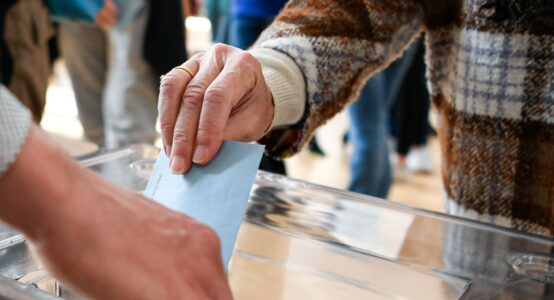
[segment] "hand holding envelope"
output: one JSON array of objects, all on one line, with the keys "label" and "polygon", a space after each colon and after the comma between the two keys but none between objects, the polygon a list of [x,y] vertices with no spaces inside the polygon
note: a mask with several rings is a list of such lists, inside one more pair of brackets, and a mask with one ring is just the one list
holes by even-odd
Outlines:
[{"label": "hand holding envelope", "polygon": [[58,149],[52,146],[38,128],[32,127],[24,147],[9,171],[0,178],[1,201],[0,218],[24,233],[48,270],[65,285],[92,299],[231,299],[232,297],[221,260],[219,239],[213,230],[190,217],[168,209],[135,192],[116,185],[77,164]]}]

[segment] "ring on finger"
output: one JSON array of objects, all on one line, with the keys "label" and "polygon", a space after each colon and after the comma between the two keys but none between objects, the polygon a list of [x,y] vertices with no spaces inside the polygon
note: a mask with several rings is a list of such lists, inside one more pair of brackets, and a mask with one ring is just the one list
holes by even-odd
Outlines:
[{"label": "ring on finger", "polygon": [[185,66],[178,66],[173,69],[176,69],[181,70],[186,72],[192,77],[196,76],[195,75],[193,71],[189,68]]}]

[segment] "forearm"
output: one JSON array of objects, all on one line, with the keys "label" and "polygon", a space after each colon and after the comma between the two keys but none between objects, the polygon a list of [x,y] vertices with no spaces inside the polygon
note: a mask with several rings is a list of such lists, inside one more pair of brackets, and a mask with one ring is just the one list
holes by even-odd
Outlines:
[{"label": "forearm", "polygon": [[50,145],[39,129],[33,126],[17,158],[7,171],[0,179],[0,191],[2,191],[2,198],[0,202],[0,219],[15,227],[32,239],[36,239],[44,235],[53,227],[63,225],[58,212],[64,208],[66,203],[71,200],[72,183],[76,179],[71,177],[76,171],[76,165],[59,150]]},{"label": "forearm", "polygon": [[[304,119],[296,125],[298,139],[291,145],[282,145],[281,149],[290,149],[294,152],[309,138],[313,130],[343,109],[346,104],[354,99],[370,76],[381,70],[397,58],[423,28],[423,11],[418,2],[401,0],[386,1],[376,0],[333,0],[319,6],[315,2],[291,1],[274,22],[261,36],[252,52],[266,67],[265,57],[256,54],[257,49],[270,49],[285,55],[289,58],[283,60],[283,65],[290,65],[292,61],[302,73],[302,77],[297,76],[290,81],[304,83],[306,114]],[[277,108],[282,100],[274,95]],[[277,153],[277,155],[286,156],[287,154]],[[271,81],[266,74],[266,81]],[[281,113],[276,110],[276,117]],[[298,88],[295,84],[290,88]],[[297,100],[298,105],[304,104]]]},{"label": "forearm", "polygon": [[39,129],[33,127],[17,159],[0,179],[0,218],[23,232],[31,241],[42,262],[52,274],[66,286],[91,299],[180,299],[185,295],[191,299],[232,299],[221,262],[219,244],[216,234],[206,227],[179,213],[169,210],[137,193],[116,186],[90,171],[80,166],[54,147],[49,145]]}]

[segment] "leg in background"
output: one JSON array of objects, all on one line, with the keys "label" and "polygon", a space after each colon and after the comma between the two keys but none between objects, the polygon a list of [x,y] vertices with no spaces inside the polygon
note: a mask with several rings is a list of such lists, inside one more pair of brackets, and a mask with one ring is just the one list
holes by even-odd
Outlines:
[{"label": "leg in background", "polygon": [[149,10],[144,8],[126,28],[115,27],[107,30],[109,41],[109,56],[108,63],[109,67],[104,100],[104,110],[106,133],[106,148],[112,148],[119,147],[133,143],[153,143],[157,137],[155,128],[157,117],[157,101],[159,80],[151,66],[145,60],[143,54],[143,44],[146,25]]},{"label": "leg in background", "polygon": [[[430,107],[429,94],[426,86],[425,79],[424,45],[421,39],[417,41],[415,57],[410,67],[402,84],[396,101],[395,126],[397,141],[397,154],[399,158],[399,163],[403,163],[410,168],[409,158],[405,159],[410,151],[414,153],[423,154],[423,152],[419,153],[418,148],[427,144],[427,136],[429,132],[429,124],[428,120]],[[431,171],[432,166],[430,158],[426,158],[422,155],[418,155],[421,156],[418,160],[428,160],[428,163],[422,161],[411,165],[419,165],[416,169],[420,169],[423,171]]]},{"label": "leg in background", "polygon": [[385,94],[385,81],[383,73],[379,73],[370,80],[363,89],[358,100],[350,105],[348,109],[351,122],[349,136],[353,146],[353,151],[350,163],[351,167],[351,179],[348,190],[381,198],[386,198],[391,184],[392,180],[387,141],[388,137],[387,121],[388,119],[388,106]]},{"label": "leg in background", "polygon": [[77,23],[60,23],[59,40],[60,49],[70,75],[76,99],[80,120],[84,129],[84,134],[87,139],[101,146],[105,144],[104,127],[104,118],[102,108],[103,91],[106,79],[107,67],[107,38],[105,32],[100,28],[94,25]]},{"label": "leg in background", "polygon": [[253,45],[259,36],[266,27],[271,23],[272,19],[253,17],[235,17],[231,17],[230,26],[229,37],[229,41],[232,46],[243,49],[247,49]]}]

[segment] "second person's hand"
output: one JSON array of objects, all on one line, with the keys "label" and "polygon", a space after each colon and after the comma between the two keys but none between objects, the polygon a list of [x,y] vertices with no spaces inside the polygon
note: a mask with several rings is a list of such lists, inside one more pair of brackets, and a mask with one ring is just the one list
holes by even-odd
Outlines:
[{"label": "second person's hand", "polygon": [[118,13],[118,9],[113,0],[106,0],[103,6],[97,14],[96,16],[95,23],[98,25],[106,27],[112,27],[116,25],[118,21],[117,17]]},{"label": "second person's hand", "polygon": [[207,51],[196,55],[180,66],[175,68],[162,77],[158,106],[164,151],[170,158],[170,168],[175,173],[183,173],[188,171],[193,163],[205,164],[213,159],[220,147],[223,139],[250,142],[260,139],[269,128],[273,120],[274,108],[271,93],[264,79],[261,66],[257,59],[245,51],[227,45],[217,44]]}]

